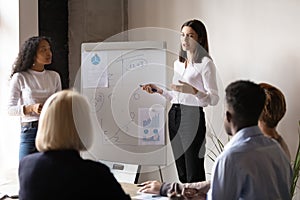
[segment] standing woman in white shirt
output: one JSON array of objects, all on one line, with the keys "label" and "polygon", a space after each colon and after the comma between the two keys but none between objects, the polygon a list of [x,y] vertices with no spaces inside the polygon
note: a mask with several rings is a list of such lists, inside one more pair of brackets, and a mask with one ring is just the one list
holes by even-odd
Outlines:
[{"label": "standing woman in white shirt", "polygon": [[176,166],[179,179],[182,183],[202,181],[206,180],[205,175],[204,161],[206,128],[205,115],[202,108],[211,105],[216,105],[219,100],[216,76],[216,68],[209,54],[207,32],[205,26],[201,21],[193,19],[184,23],[181,28],[181,41],[179,57],[174,63],[174,74],[171,86],[171,91],[163,89],[154,84],[149,84],[143,85],[143,89],[150,93],[159,93],[171,101],[172,105],[168,115],[170,139],[174,157],[176,161]]},{"label": "standing woman in white shirt", "polygon": [[30,38],[23,44],[12,68],[12,72],[10,76],[10,83],[8,109],[8,114],[14,116],[20,116],[21,128],[19,159],[20,160],[25,156],[36,151],[35,140],[38,126],[38,122],[41,110],[46,99],[54,93],[61,90],[61,82],[59,74],[57,72],[45,69],[45,65],[51,64],[52,60],[52,54],[50,40],[49,38],[42,36],[35,36]]}]

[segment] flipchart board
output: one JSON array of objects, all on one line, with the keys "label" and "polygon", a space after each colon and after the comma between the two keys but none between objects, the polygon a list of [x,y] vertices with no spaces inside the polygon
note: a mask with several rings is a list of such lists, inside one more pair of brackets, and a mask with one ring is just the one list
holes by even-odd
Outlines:
[{"label": "flipchart board", "polygon": [[158,94],[149,94],[141,89],[141,85],[148,83],[153,83],[166,88],[167,73],[166,72],[166,43],[162,41],[129,41],[127,42],[112,42],[90,43],[83,43],[81,47],[81,93],[85,95],[90,101],[92,109],[94,133],[94,137],[93,144],[89,152],[96,160],[103,160],[142,165],[165,165],[167,161],[166,134],[166,109],[167,103],[165,98]]}]

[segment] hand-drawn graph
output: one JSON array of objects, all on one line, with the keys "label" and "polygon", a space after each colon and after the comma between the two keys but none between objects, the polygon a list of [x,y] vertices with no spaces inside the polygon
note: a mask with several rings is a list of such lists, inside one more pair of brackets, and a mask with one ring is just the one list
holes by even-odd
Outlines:
[{"label": "hand-drawn graph", "polygon": [[[144,164],[149,165],[166,163],[165,118],[167,100],[159,94],[149,94],[141,89],[140,84],[154,83],[167,88],[166,46],[165,42],[159,41],[131,41],[129,42],[118,42],[86,43],[82,44],[82,59],[80,88],[82,93],[87,96],[92,106],[93,126],[94,135],[93,144],[89,153],[98,159],[119,161],[123,162]],[[108,83],[105,85],[99,83],[99,77],[103,78],[103,82]],[[139,111],[140,108],[145,109],[145,112]]]},{"label": "hand-drawn graph", "polygon": [[[158,98],[148,94],[139,87],[140,82],[136,77],[140,76],[146,70],[152,72],[148,68],[150,67],[146,52],[140,50],[138,54],[132,51],[129,52],[121,51],[116,52],[120,57],[113,55],[113,60],[107,68],[108,74],[109,74],[108,79],[109,88],[97,88],[90,101],[97,113],[97,117],[105,136],[103,142],[107,144],[111,143],[116,144],[139,145],[139,136],[138,131],[139,127],[138,122],[138,108],[141,107],[150,106],[155,102],[159,103],[159,101],[155,100],[149,105],[147,105],[149,100]],[[164,140],[156,138],[156,142],[151,144],[161,144]],[[158,133],[158,129],[153,129],[151,133],[156,133],[155,137],[160,137]],[[165,116],[161,116],[163,121]],[[108,54],[108,58],[110,58],[110,54]],[[162,137],[164,137],[163,133]]]},{"label": "hand-drawn graph", "polygon": [[[99,111],[99,119],[101,122],[101,126],[105,135],[103,142],[106,144],[110,143],[117,144],[124,144],[133,145],[138,143],[132,141],[137,140],[137,127],[138,127],[136,118],[137,114],[137,105],[139,105],[141,100],[141,96],[148,96],[145,92],[140,93],[138,85],[136,83],[136,88],[131,89],[131,91],[128,90],[131,84],[131,78],[127,78],[130,73],[137,69],[145,67],[148,62],[145,55],[142,51],[138,54],[132,51],[117,51],[119,52],[114,52],[120,56],[117,58],[113,55],[114,58],[107,68],[108,69],[109,79],[108,79],[110,87],[107,92],[111,92],[107,96],[107,102],[104,108],[106,110],[105,114],[103,109]],[[117,109],[117,111],[111,115],[107,112],[107,107],[111,108],[121,105],[128,108],[133,101],[133,106],[126,111],[122,108],[123,109]],[[115,116],[119,117],[119,114],[123,116],[120,122]],[[126,104],[121,103],[126,101],[127,98],[129,102]],[[117,102],[115,106],[113,102]],[[119,88],[121,88],[119,93],[118,90]],[[119,99],[115,96],[121,97]],[[118,100],[114,101],[116,97]],[[121,91],[124,94],[120,94]],[[114,94],[118,92],[118,95]]]},{"label": "hand-drawn graph", "polygon": [[139,120],[138,118],[139,124],[139,145],[150,145],[157,144],[155,145],[164,144],[164,109],[160,107],[156,108],[139,108]]},{"label": "hand-drawn graph", "polygon": [[[161,104],[161,107],[165,107],[166,100],[158,95],[151,95],[141,90],[139,85],[144,83],[153,81],[162,85],[166,82],[165,65],[165,52],[158,49],[130,49],[106,51],[93,49],[92,53],[88,52],[82,54],[82,60],[86,62],[85,66],[82,73],[83,93],[86,93],[92,106],[92,110],[96,115],[98,123],[102,130],[104,136],[102,142],[105,144],[124,144],[129,145],[152,144],[164,144],[164,130],[159,127],[164,126],[165,116],[163,111],[153,118],[148,118],[152,121],[147,130],[144,123],[144,142],[140,143],[140,137],[139,130],[141,126],[139,123],[139,108],[151,108],[153,104]],[[98,66],[100,63],[102,68],[107,74],[106,78],[108,83],[108,87],[103,87],[98,84],[93,85],[97,88],[92,88],[91,80],[84,80],[88,78],[85,74],[93,72],[88,68],[92,65]],[[152,134],[152,137],[145,137],[148,130],[147,136]],[[85,84],[89,84],[87,88]]]},{"label": "hand-drawn graph", "polygon": [[94,95],[88,97],[90,102],[92,112],[96,112],[96,113],[100,111],[104,103],[105,97],[103,93],[101,91],[97,90],[96,90],[94,94]]}]

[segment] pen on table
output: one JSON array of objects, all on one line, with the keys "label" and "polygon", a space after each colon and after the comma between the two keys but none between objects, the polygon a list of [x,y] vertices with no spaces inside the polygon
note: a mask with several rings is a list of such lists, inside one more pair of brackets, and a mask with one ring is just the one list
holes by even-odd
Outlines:
[{"label": "pen on table", "polygon": [[153,198],[158,197],[162,197],[160,195],[156,194],[155,194],[151,196]]},{"label": "pen on table", "polygon": [[[152,92],[157,92],[157,89],[153,88],[151,88]],[[143,85],[138,85],[141,87],[143,87]]]}]

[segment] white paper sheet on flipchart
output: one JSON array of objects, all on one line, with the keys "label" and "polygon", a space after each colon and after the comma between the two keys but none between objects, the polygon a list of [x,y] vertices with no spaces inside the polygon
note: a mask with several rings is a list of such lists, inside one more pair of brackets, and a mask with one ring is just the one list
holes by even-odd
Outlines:
[{"label": "white paper sheet on flipchart", "polygon": [[82,78],[83,76],[82,84],[82,88],[87,88],[108,87],[108,72],[107,68],[108,64],[108,53],[103,51],[96,51],[94,52],[83,52],[82,55],[82,66],[81,64],[82,70]]}]

